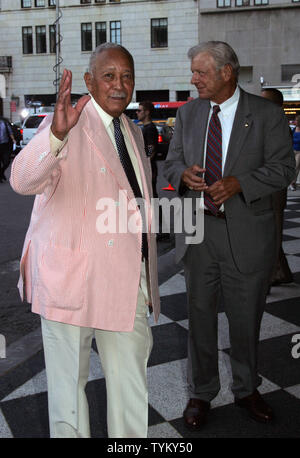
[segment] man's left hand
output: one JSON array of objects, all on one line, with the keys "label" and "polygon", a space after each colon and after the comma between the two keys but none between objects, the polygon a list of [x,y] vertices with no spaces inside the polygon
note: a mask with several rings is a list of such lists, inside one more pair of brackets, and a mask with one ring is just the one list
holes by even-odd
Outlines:
[{"label": "man's left hand", "polygon": [[211,196],[213,200],[216,205],[221,205],[227,200],[234,195],[242,191],[239,181],[233,176],[229,176],[217,181],[212,185],[207,188],[206,192]]}]

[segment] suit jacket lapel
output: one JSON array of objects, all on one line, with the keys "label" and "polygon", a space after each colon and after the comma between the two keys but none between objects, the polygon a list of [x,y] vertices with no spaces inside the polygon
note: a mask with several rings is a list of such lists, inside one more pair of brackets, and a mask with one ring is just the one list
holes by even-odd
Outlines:
[{"label": "suit jacket lapel", "polygon": [[125,189],[127,192],[127,196],[129,200],[134,199],[134,195],[130,186],[126,175],[114,146],[99,115],[96,110],[91,101],[85,107],[87,114],[87,122],[83,129],[93,144],[97,152],[106,163],[107,167],[116,178],[121,189]]},{"label": "suit jacket lapel", "polygon": [[247,94],[240,88],[240,98],[236,112],[232,129],[228,147],[225,165],[224,170],[224,176],[228,176],[231,172],[234,165],[239,156],[242,147],[245,141],[247,136],[251,129],[252,122],[253,122],[249,108],[248,99]]},{"label": "suit jacket lapel", "polygon": [[[197,110],[194,116],[194,122],[190,124],[193,125],[193,133],[192,137],[194,144],[192,149],[194,157],[192,159],[192,164],[198,164],[202,167],[205,167],[204,160],[204,151],[206,135],[207,125],[210,108],[210,102],[207,100],[201,102],[199,98],[199,105],[197,106]],[[195,126],[195,122],[198,124]]]}]

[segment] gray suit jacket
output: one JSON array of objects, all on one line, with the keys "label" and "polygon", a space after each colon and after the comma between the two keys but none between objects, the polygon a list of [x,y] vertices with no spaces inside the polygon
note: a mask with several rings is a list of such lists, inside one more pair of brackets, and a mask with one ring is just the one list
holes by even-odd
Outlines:
[{"label": "gray suit jacket", "polygon": [[[295,163],[289,127],[282,109],[273,103],[263,98],[246,92],[241,89],[240,97],[231,133],[223,176],[235,176],[240,182],[242,192],[228,199],[224,205],[227,221],[228,231],[234,259],[237,267],[241,272],[248,273],[262,270],[274,260],[275,242],[275,225],[271,194],[289,185],[295,174]],[[191,191],[181,186],[181,178],[183,171],[194,164],[203,165],[204,144],[210,107],[210,100],[202,100],[198,98],[180,107],[177,113],[175,129],[164,167],[164,175],[177,191],[182,198],[189,197],[200,197],[200,192]],[[183,257],[188,246],[185,242],[186,234],[176,234],[176,259],[178,263]]]}]

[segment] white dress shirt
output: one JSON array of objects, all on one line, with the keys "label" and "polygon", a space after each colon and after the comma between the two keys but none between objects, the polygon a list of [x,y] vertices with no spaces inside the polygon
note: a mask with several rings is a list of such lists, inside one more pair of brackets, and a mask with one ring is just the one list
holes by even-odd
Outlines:
[{"label": "white dress shirt", "polygon": [[[240,90],[238,85],[233,95],[223,103],[219,105],[220,111],[218,114],[220,120],[222,131],[222,176],[223,174],[227,155],[228,147],[235,115],[239,100],[240,96]],[[210,103],[211,105],[208,122],[205,141],[204,152],[204,160],[203,167],[205,167],[206,155],[207,143],[207,139],[209,123],[213,110],[213,106],[217,105],[216,103],[211,101]],[[224,211],[224,204],[220,208],[221,211]]]}]

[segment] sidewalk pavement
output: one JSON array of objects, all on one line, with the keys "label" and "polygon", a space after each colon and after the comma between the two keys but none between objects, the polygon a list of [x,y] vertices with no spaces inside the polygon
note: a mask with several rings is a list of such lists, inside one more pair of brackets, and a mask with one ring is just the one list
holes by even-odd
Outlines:
[{"label": "sidewalk pavement", "polygon": [[[188,397],[186,376],[188,323],[186,308],[186,292],[182,266],[174,265],[174,248],[167,252],[169,242],[160,242],[159,277],[162,311],[158,325],[150,318],[153,333],[154,345],[148,366],[149,390],[149,438],[230,438],[286,437],[295,438],[300,436],[300,350],[295,347],[300,338],[300,190],[289,193],[285,218],[283,247],[294,276],[294,283],[273,287],[269,296],[262,324],[259,347],[259,372],[263,380],[260,390],[264,397],[274,408],[277,420],[271,425],[258,424],[248,418],[244,412],[234,406],[230,389],[231,377],[229,354],[230,349],[227,320],[223,308],[219,309],[219,369],[222,388],[212,405],[210,420],[200,432],[191,432],[185,428],[182,416]],[[47,411],[47,387],[40,328],[37,324],[35,329],[23,337],[11,343],[7,349],[6,359],[0,360],[0,437],[31,438],[49,438]],[[91,365],[87,393],[90,409],[92,438],[107,437],[105,383],[95,343],[91,351]]]}]

